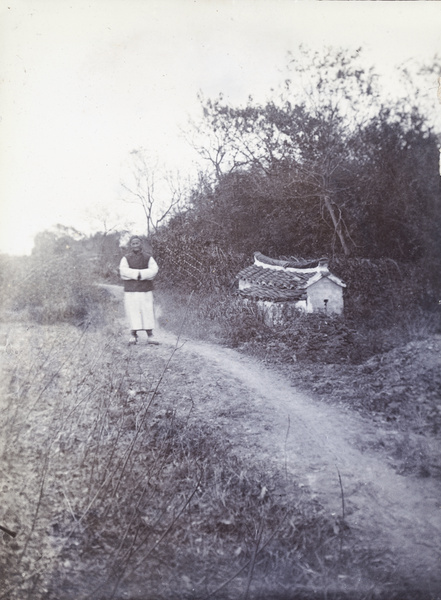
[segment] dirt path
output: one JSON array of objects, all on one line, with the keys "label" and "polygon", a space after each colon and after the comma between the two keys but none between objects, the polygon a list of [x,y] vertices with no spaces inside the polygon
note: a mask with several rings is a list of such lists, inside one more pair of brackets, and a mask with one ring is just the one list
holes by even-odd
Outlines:
[{"label": "dirt path", "polygon": [[[278,467],[295,480],[308,487],[322,504],[337,515],[341,515],[344,506],[346,524],[368,543],[380,548],[396,562],[399,576],[415,589],[428,591],[434,599],[441,596],[441,485],[430,478],[414,478],[398,475],[388,464],[384,455],[359,450],[375,432],[375,425],[350,411],[323,404],[297,391],[285,380],[259,363],[233,350],[191,340],[181,341],[172,361],[181,364],[191,359],[192,363],[187,366],[201,382],[214,382],[216,386],[216,401],[218,405],[231,404],[231,393],[239,399],[245,394],[252,398],[250,415],[240,417],[239,430],[228,432],[237,442],[238,453],[259,453],[260,457],[268,461],[268,468]],[[156,348],[139,345],[135,350],[141,354],[155,351],[167,356],[176,344],[176,337],[165,331],[157,331],[162,344]],[[113,290],[117,296],[122,292]]]}]

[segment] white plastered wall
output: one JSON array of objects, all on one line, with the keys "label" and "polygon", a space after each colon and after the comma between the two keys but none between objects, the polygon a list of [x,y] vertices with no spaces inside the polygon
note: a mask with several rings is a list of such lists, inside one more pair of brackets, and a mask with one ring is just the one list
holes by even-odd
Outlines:
[{"label": "white plastered wall", "polygon": [[[324,277],[307,288],[307,313],[318,312],[324,312],[326,306],[326,312],[333,314],[342,314],[343,310],[343,288],[329,279]],[[326,299],[328,303],[324,303]]]}]

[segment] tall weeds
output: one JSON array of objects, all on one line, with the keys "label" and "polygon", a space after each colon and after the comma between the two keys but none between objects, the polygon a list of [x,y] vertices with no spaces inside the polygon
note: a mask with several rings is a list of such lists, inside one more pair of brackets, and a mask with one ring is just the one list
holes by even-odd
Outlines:
[{"label": "tall weeds", "polygon": [[250,464],[236,456],[233,442],[204,409],[203,398],[183,390],[176,356],[145,355],[132,348],[123,347],[111,330],[81,332],[65,324],[54,328],[21,326],[9,348],[9,368],[4,383],[7,402],[1,414],[3,432],[1,505],[4,524],[19,532],[16,538],[5,540],[0,597],[10,600],[105,600],[134,596],[145,600],[167,598],[258,598],[265,591],[325,589],[339,580],[335,574],[343,572],[360,593],[359,571],[351,572],[350,535],[340,557],[339,539],[334,530],[333,520],[290,479],[260,463],[258,457]]}]

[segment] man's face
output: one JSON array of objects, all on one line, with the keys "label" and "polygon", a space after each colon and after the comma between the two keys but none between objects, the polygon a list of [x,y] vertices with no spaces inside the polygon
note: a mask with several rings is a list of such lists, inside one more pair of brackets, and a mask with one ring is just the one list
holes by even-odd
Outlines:
[{"label": "man's face", "polygon": [[131,249],[135,252],[139,252],[141,249],[141,242],[139,239],[135,238],[136,239],[131,240],[130,245]]}]

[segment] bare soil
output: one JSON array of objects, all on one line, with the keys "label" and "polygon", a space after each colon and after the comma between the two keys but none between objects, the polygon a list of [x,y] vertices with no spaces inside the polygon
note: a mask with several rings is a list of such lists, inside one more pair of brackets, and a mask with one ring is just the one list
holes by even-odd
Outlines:
[{"label": "bare soil", "polygon": [[[321,374],[311,365],[295,369],[271,369],[262,363],[234,350],[194,340],[181,342],[179,353],[198,361],[193,370],[201,385],[215,387],[216,404],[220,407],[225,401],[222,383],[228,382],[229,405],[233,394],[241,399],[245,396],[251,397],[252,411],[238,420],[225,419],[225,425],[239,452],[251,460],[255,452],[311,490],[318,500],[334,514],[344,514],[347,525],[369,544],[392,557],[400,577],[412,587],[441,595],[441,482],[423,470],[411,469],[409,474],[397,458],[397,445],[406,444],[417,447],[423,443],[433,471],[438,475],[441,450],[438,425],[441,408],[441,398],[424,408],[435,413],[429,419],[418,419],[419,410],[410,415],[411,424],[396,423],[396,418],[375,416],[375,398],[388,396],[388,406],[408,389],[415,393],[414,403],[423,407],[427,398],[440,391],[433,374],[441,370],[441,335],[436,335],[425,341],[415,342],[384,355],[376,356],[360,366],[351,368],[326,365],[319,367]],[[354,409],[361,408],[356,397],[370,395],[372,412],[352,410],[340,398],[352,388]],[[176,337],[161,330],[162,352],[176,343]],[[307,395],[294,387],[292,382],[299,382],[303,374],[303,387],[317,392]],[[427,432],[427,420],[434,424]],[[345,376],[351,380],[339,384]]]},{"label": "bare soil", "polygon": [[[239,457],[250,464],[264,464],[268,473],[281,472],[290,481],[303,488],[355,535],[366,552],[366,562],[374,555],[377,567],[384,563],[404,589],[415,590],[420,598],[441,599],[441,482],[436,478],[398,472],[395,459],[381,440],[403,433],[389,429],[390,425],[349,408],[347,404],[338,402],[338,392],[334,381],[331,402],[324,402],[317,393],[308,394],[293,385],[288,372],[272,368],[237,351],[208,343],[180,338],[164,330],[157,330],[160,346],[151,346],[142,340],[136,347],[128,348],[124,329],[119,342],[122,357],[128,353],[135,366],[167,365],[158,395],[158,409],[166,413],[175,396],[188,402],[195,418],[215,428],[230,441]],[[3,482],[0,524],[17,530],[19,534],[13,542],[5,532],[2,544],[16,544],[17,553],[23,551],[20,533],[28,535],[32,527],[32,514],[26,508],[26,497],[38,496],[39,479],[25,469],[35,468],[28,460],[32,453],[43,456],[44,433],[56,424],[41,407],[41,423],[33,421],[26,426],[34,432],[23,449],[23,460],[11,466],[6,460],[2,469]],[[18,356],[25,351],[23,340],[41,349],[46,343],[44,329],[11,323],[2,326],[4,383]],[[11,386],[21,384],[15,375],[15,383],[8,378],[9,389],[4,391],[2,410],[11,428]],[[425,365],[424,344],[413,346],[410,364],[414,370]],[[130,393],[134,399],[141,398],[145,390],[134,366]],[[31,563],[23,563],[23,577],[39,568],[37,557]],[[435,432],[425,432],[433,452],[440,445]],[[81,598],[65,588],[65,594],[58,595],[57,600]],[[72,498],[64,497],[73,519],[77,518]],[[440,357],[441,339],[437,337],[429,341]],[[364,368],[378,373],[382,366],[372,361]],[[0,589],[0,598],[17,598],[12,591]],[[69,357],[57,357],[60,372]],[[61,433],[57,438],[61,453],[66,452],[62,447],[63,437]],[[10,442],[7,431],[2,431],[2,443]],[[39,386],[52,385],[42,377]],[[378,598],[384,590],[378,582]],[[122,319],[118,308],[115,314],[117,319]],[[358,382],[354,378],[353,385],[359,390]],[[312,373],[305,368],[305,377]],[[57,544],[52,537],[49,545]],[[61,327],[60,336],[67,331]],[[319,380],[314,385],[327,383]]]},{"label": "bare soil", "polygon": [[[191,376],[214,392],[218,408],[225,403],[227,393],[230,407],[236,395],[240,406],[245,395],[250,397],[251,412],[233,420],[227,411],[224,417],[224,423],[239,452],[252,461],[256,453],[275,468],[287,471],[289,476],[312,491],[316,498],[334,514],[341,514],[343,501],[346,522],[366,543],[392,557],[403,581],[408,581],[410,586],[441,594],[441,483],[435,479],[401,475],[393,467],[393,461],[382,446],[375,443],[384,433],[376,423],[348,409],[324,403],[295,389],[286,378],[270,370],[262,364],[231,349],[223,348],[200,342],[186,341],[179,349],[180,362],[183,355],[193,363]],[[167,346],[175,343],[174,337],[161,332],[163,344],[159,352],[167,352]]]}]

